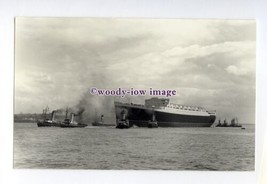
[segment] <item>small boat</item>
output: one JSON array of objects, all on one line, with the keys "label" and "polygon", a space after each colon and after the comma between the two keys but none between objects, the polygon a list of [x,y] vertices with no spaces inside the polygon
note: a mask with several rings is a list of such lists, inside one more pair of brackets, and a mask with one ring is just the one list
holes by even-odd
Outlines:
[{"label": "small boat", "polygon": [[55,121],[55,112],[57,111],[52,111],[51,115],[51,119],[48,119],[47,116],[48,111],[49,113],[49,109],[47,106],[44,110],[43,108],[43,115],[44,119],[42,120],[37,120],[37,126],[40,127],[60,127],[60,122]]},{"label": "small boat", "polygon": [[122,118],[121,119],[117,119],[117,120],[116,124],[117,122],[116,128],[121,129],[126,129],[130,127],[129,125],[129,121],[130,120],[126,119],[126,114],[124,110],[121,112],[121,116]]},{"label": "small boat", "polygon": [[152,122],[154,121],[149,121],[148,124],[148,128],[158,128],[158,125],[156,121]]},{"label": "small boat", "polygon": [[117,120],[117,124],[116,128],[121,129],[125,129],[129,128],[129,120]]},{"label": "small boat", "polygon": [[228,123],[226,119],[225,119],[223,123],[220,122],[220,119],[217,125],[215,126],[218,127],[228,127]]},{"label": "small boat", "polygon": [[225,118],[223,125],[222,123],[222,127],[227,127],[228,125],[228,123],[226,119]]},{"label": "small boat", "polygon": [[148,123],[148,128],[158,128],[158,124],[155,117],[155,115],[153,112],[152,118],[151,122],[150,119]]},{"label": "small boat", "polygon": [[221,127],[222,126],[221,121],[219,118],[218,123],[216,126],[217,127]]},{"label": "small boat", "polygon": [[73,113],[71,113],[71,119],[67,118],[68,114],[68,108],[66,111],[66,115],[64,120],[65,121],[61,122],[60,127],[63,128],[82,128],[88,126],[87,124],[84,124],[76,122],[74,119],[75,114]]}]

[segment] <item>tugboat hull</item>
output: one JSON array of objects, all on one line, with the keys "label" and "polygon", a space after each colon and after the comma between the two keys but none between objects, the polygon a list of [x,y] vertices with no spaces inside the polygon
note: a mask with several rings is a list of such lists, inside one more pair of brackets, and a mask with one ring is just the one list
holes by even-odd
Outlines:
[{"label": "tugboat hull", "polygon": [[158,124],[157,121],[151,121],[153,122],[148,122],[148,128],[158,128]]},{"label": "tugboat hull", "polygon": [[129,128],[129,121],[127,120],[117,120],[117,124],[116,128],[121,129],[125,129]]}]

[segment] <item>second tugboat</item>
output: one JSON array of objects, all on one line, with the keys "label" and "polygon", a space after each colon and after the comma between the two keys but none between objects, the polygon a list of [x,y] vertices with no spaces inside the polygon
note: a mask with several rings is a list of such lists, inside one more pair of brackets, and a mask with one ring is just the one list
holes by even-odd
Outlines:
[{"label": "second tugboat", "polygon": [[152,118],[151,122],[150,119],[148,123],[148,128],[158,128],[158,124],[155,117],[155,115],[153,112]]},{"label": "second tugboat", "polygon": [[73,113],[71,113],[71,119],[67,118],[68,116],[68,108],[66,111],[66,115],[64,120],[60,125],[60,127],[65,128],[82,128],[88,126],[87,124],[82,124],[75,121],[74,118],[75,114]]},{"label": "second tugboat", "polygon": [[128,118],[127,120],[126,117],[126,112],[123,110],[121,113],[121,119],[117,119],[116,123],[116,125],[117,123],[116,128],[122,129],[129,128],[130,127],[129,122]]}]

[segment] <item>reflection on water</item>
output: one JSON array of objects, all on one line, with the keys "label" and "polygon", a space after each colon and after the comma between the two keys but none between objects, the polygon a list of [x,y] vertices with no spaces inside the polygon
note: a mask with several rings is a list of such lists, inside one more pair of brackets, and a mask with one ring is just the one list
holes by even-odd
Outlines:
[{"label": "reflection on water", "polygon": [[142,170],[151,169],[176,170],[254,170],[255,130],[254,125],[245,125],[246,129],[242,130],[239,128],[157,128],[153,129],[143,128],[132,128],[123,130],[110,127],[94,127],[70,129],[65,129],[56,127],[38,128],[36,124],[32,123],[15,123],[14,128],[14,168],[28,168],[83,169],[135,169]]}]

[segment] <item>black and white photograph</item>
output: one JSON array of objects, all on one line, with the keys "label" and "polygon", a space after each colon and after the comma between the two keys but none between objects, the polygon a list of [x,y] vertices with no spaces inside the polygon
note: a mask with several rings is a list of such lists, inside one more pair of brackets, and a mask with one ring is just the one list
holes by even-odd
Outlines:
[{"label": "black and white photograph", "polygon": [[242,20],[228,19],[129,18],[51,17],[15,17],[15,30],[14,95],[13,169],[71,169],[94,170],[153,170],[192,171],[255,171],[255,137],[256,69],[256,21],[247,19]]}]

